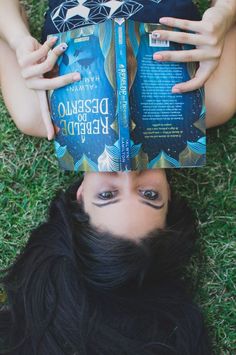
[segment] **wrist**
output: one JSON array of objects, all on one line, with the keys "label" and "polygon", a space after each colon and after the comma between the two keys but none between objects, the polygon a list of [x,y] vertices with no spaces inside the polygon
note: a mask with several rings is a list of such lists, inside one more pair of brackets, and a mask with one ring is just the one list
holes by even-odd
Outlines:
[{"label": "wrist", "polygon": [[223,12],[226,17],[227,17],[228,29],[236,22],[236,1],[234,0],[219,0],[214,2],[214,7],[218,8],[221,12]]}]

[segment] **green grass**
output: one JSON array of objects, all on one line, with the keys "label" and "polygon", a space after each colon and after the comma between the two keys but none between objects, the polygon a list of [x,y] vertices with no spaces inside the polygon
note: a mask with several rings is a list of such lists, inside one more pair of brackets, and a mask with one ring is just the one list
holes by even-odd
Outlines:
[{"label": "green grass", "polygon": [[[236,348],[233,344],[235,337],[235,314],[236,304],[232,297],[235,293],[236,275],[234,266],[236,253],[235,237],[236,231],[236,224],[235,220],[236,208],[236,117],[223,127],[208,132],[208,163],[206,168],[183,170],[174,172],[173,183],[176,190],[187,198],[190,204],[197,213],[201,238],[198,244],[198,250],[188,271],[196,288],[196,301],[202,306],[213,341],[216,355],[230,355],[236,353]],[[10,120],[4,104],[0,98],[0,268],[9,266],[28,240],[28,231],[45,219],[48,204],[57,189],[65,187],[74,179],[73,174],[65,174],[59,171],[54,155],[52,144],[44,140],[24,136],[18,131]],[[45,8],[45,1],[28,0],[27,9],[31,19],[30,24],[33,34],[39,37],[43,15]],[[203,10],[208,1],[198,1]]]}]

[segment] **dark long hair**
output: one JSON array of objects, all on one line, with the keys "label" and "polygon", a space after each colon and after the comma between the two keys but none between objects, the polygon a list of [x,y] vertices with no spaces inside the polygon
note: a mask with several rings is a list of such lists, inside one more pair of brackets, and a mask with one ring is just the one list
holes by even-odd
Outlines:
[{"label": "dark long hair", "polygon": [[196,227],[192,213],[184,202],[173,198],[169,206],[166,229],[154,231],[149,235],[143,237],[139,243],[106,233],[99,232],[90,225],[88,216],[75,198],[80,182],[76,182],[67,192],[60,192],[53,201],[50,208],[48,220],[33,231],[26,246],[12,266],[3,274],[2,283],[7,293],[8,301],[0,312],[0,354],[23,355],[169,355],[210,355],[210,351],[201,313],[186,292],[182,278],[182,268],[192,254],[196,238]]}]

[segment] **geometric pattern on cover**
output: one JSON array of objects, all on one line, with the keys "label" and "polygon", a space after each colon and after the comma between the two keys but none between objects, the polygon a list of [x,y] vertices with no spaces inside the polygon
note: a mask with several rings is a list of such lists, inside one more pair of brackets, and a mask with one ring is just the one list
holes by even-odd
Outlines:
[{"label": "geometric pattern on cover", "polygon": [[[126,19],[132,16],[136,13],[140,11],[145,6],[134,0],[125,0],[121,1],[117,0],[70,0],[64,2],[55,9],[51,14],[51,18],[55,26],[59,32],[63,32],[68,31],[74,29],[78,27],[100,23],[108,19],[118,18],[121,17]],[[153,2],[157,4],[163,0],[145,0]]]}]

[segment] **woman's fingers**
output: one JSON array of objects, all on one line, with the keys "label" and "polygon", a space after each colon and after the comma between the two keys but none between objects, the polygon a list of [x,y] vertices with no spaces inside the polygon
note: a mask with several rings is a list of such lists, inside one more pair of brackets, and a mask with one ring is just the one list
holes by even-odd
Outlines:
[{"label": "woman's fingers", "polygon": [[204,63],[199,64],[201,65],[200,66],[195,75],[192,79],[186,82],[177,84],[172,88],[172,92],[175,93],[182,93],[196,90],[203,86],[215,70],[217,67],[217,61],[208,61]]},{"label": "woman's fingers", "polygon": [[22,68],[29,66],[31,66],[40,61],[42,60],[40,59],[47,57],[49,51],[52,49],[56,42],[58,38],[57,37],[53,37],[53,38],[48,39],[39,49],[26,55],[24,59],[21,59],[20,64]]},{"label": "woman's fingers", "polygon": [[55,134],[53,125],[51,119],[50,113],[49,111],[47,99],[46,95],[46,91],[40,91],[37,91],[37,93],[39,100],[42,117],[46,128],[48,140],[52,140],[53,139]]},{"label": "woman's fingers", "polygon": [[185,32],[181,32],[164,30],[157,30],[159,31],[154,31],[152,35],[154,39],[162,40],[166,40],[172,42],[183,44],[187,44],[196,46],[205,45],[206,43],[206,39],[202,36],[198,34],[193,34]]},{"label": "woman's fingers", "polygon": [[178,19],[170,17],[162,17],[164,18],[160,18],[159,22],[162,24],[172,27],[178,28],[183,30],[195,32],[200,32],[201,34],[202,29],[202,25],[201,21],[193,21]]},{"label": "woman's fingers", "polygon": [[21,72],[22,76],[24,79],[28,79],[33,77],[37,77],[42,75],[52,70],[55,65],[58,58],[67,48],[67,47],[66,43],[62,43],[49,52],[46,60],[43,62],[39,64],[32,65],[23,69]]},{"label": "woman's fingers", "polygon": [[[171,51],[165,51],[157,52],[153,55],[153,59],[160,62],[196,62],[203,61],[207,59],[209,59],[209,54],[203,49],[194,49],[192,50]],[[214,59],[213,55],[212,56]]]},{"label": "woman's fingers", "polygon": [[31,89],[40,90],[53,90],[81,80],[81,77],[79,73],[75,72],[76,73],[72,73],[54,78],[53,79],[39,78],[34,78],[27,80],[27,87]]},{"label": "woman's fingers", "polygon": [[[224,41],[222,40],[224,31],[220,31],[223,26],[219,20],[219,16],[216,15],[211,7],[204,15],[202,21],[191,21],[166,17],[159,20],[161,24],[174,28],[177,28],[185,32],[162,30],[156,30],[152,35],[161,40],[166,40],[177,43],[192,45],[196,47],[195,49],[174,51],[159,51],[154,54],[153,59],[160,62],[181,62],[185,63],[190,62],[199,62],[199,68],[196,73],[194,78],[184,83],[179,83],[173,87],[173,92],[176,93],[188,92],[199,88],[204,85],[216,68],[219,63],[223,48]],[[211,21],[215,17],[217,21]]]},{"label": "woman's fingers", "polygon": [[183,93],[193,91],[198,89],[203,86],[208,77],[206,75],[205,79],[204,77],[197,77],[197,76],[192,79],[186,82],[176,85],[172,88],[172,92],[175,93]]}]

